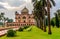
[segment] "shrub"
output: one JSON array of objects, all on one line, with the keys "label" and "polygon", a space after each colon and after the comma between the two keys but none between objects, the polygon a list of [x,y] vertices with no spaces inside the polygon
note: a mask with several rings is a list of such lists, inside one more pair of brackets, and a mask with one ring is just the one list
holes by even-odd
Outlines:
[{"label": "shrub", "polygon": [[29,26],[24,26],[24,30],[25,29],[29,28]]},{"label": "shrub", "polygon": [[7,37],[12,37],[16,36],[16,31],[12,30],[8,30],[7,33]]},{"label": "shrub", "polygon": [[31,31],[33,29],[31,28],[27,31]]},{"label": "shrub", "polygon": [[18,31],[23,31],[23,28],[21,26]]}]

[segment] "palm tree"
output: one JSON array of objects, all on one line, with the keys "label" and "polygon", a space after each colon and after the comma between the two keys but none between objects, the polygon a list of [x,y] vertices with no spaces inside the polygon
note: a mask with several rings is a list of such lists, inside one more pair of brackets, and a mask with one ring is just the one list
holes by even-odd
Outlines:
[{"label": "palm tree", "polygon": [[38,28],[39,26],[39,22],[40,20],[38,18],[38,14],[36,12],[38,11],[34,11],[33,15],[34,13],[34,19],[36,20],[36,24]]},{"label": "palm tree", "polygon": [[49,34],[53,33],[51,31],[50,19],[50,10],[51,2],[55,7],[55,3],[54,0],[47,0],[47,8],[48,20],[48,34]]},{"label": "palm tree", "polygon": [[1,13],[0,16],[0,21],[2,24],[3,27],[3,23],[1,22],[2,18]]},{"label": "palm tree", "polygon": [[[4,14],[5,13],[1,12],[1,17],[2,23],[4,20]],[[3,26],[4,26],[4,25],[3,24]]]},{"label": "palm tree", "polygon": [[58,14],[56,13],[54,13],[55,15],[56,27],[59,28],[59,23]]},{"label": "palm tree", "polygon": [[57,11],[59,22],[59,27],[60,25],[60,9],[57,10]]},{"label": "palm tree", "polygon": [[0,15],[0,22],[2,20],[1,13]]},{"label": "palm tree", "polygon": [[4,17],[4,13],[2,12],[1,11],[1,16],[3,22]]},{"label": "palm tree", "polygon": [[5,21],[9,20],[7,19],[9,18],[4,17],[4,13],[2,12],[0,16],[0,18],[3,22],[4,25],[2,26],[5,26]]},{"label": "palm tree", "polygon": [[35,17],[37,17],[39,23],[39,27],[43,30],[43,19],[42,21],[43,18],[42,7],[41,1],[37,1],[39,2],[35,1],[37,2],[34,7],[34,13]]},{"label": "palm tree", "polygon": [[2,11],[1,16],[4,17],[4,13]]},{"label": "palm tree", "polygon": [[55,12],[57,13],[53,13],[55,14],[56,25],[59,29],[60,23],[60,9],[59,9]]},{"label": "palm tree", "polygon": [[[43,0],[43,4],[45,4],[41,7],[43,7],[43,13],[45,12],[44,8],[47,7],[47,11],[48,19],[48,34],[51,34],[51,30],[50,21],[50,8],[53,6],[51,5],[55,6],[55,4],[54,0],[49,0],[51,1],[47,0]],[[35,2],[38,0],[35,0],[34,6],[39,2]],[[39,4],[39,6],[40,6],[40,5]],[[46,6],[45,7],[45,5],[46,5]],[[43,15],[44,15],[45,14],[43,14]]]},{"label": "palm tree", "polygon": [[8,20],[9,19],[4,17],[3,21],[4,19],[4,25],[5,27],[5,22],[8,21]]},{"label": "palm tree", "polygon": [[46,31],[45,19],[46,12],[47,12],[45,8],[47,4],[45,0],[40,0],[42,5],[42,10],[43,8],[42,12],[43,16],[43,29],[45,33]]},{"label": "palm tree", "polygon": [[[45,3],[47,2],[42,0],[38,1],[36,0],[34,6],[35,9],[37,9],[37,11],[36,13],[39,15],[40,15],[39,20],[40,18],[40,26],[42,30],[43,28],[44,27],[44,32],[46,32],[45,20],[43,19],[45,19],[45,15],[46,9],[45,8],[46,4]],[[41,14],[38,14],[37,12],[39,12]],[[39,9],[40,10],[38,10],[38,9]],[[43,26],[43,25],[44,25],[44,26]]]}]

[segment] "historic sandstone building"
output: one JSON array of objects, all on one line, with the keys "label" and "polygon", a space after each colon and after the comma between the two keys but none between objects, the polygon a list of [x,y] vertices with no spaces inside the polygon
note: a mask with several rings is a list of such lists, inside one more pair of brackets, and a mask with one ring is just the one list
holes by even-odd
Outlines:
[{"label": "historic sandstone building", "polygon": [[20,26],[31,25],[35,25],[34,15],[33,14],[29,14],[29,10],[25,7],[21,12],[21,14],[20,14],[17,12],[15,12],[15,22],[10,23],[6,23],[7,26]]}]

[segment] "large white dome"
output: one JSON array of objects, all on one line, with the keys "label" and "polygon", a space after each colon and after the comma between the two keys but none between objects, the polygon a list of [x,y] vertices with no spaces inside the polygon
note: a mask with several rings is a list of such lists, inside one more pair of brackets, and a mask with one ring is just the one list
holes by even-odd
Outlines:
[{"label": "large white dome", "polygon": [[29,11],[26,7],[20,12],[24,13],[28,13]]}]

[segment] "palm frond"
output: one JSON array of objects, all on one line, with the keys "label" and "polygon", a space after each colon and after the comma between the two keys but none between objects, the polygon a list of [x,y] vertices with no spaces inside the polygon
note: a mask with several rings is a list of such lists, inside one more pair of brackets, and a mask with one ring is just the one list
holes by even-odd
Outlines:
[{"label": "palm frond", "polygon": [[32,0],[33,3],[35,0]]},{"label": "palm frond", "polygon": [[49,0],[52,2],[53,6],[57,5],[56,4],[54,0]]}]

